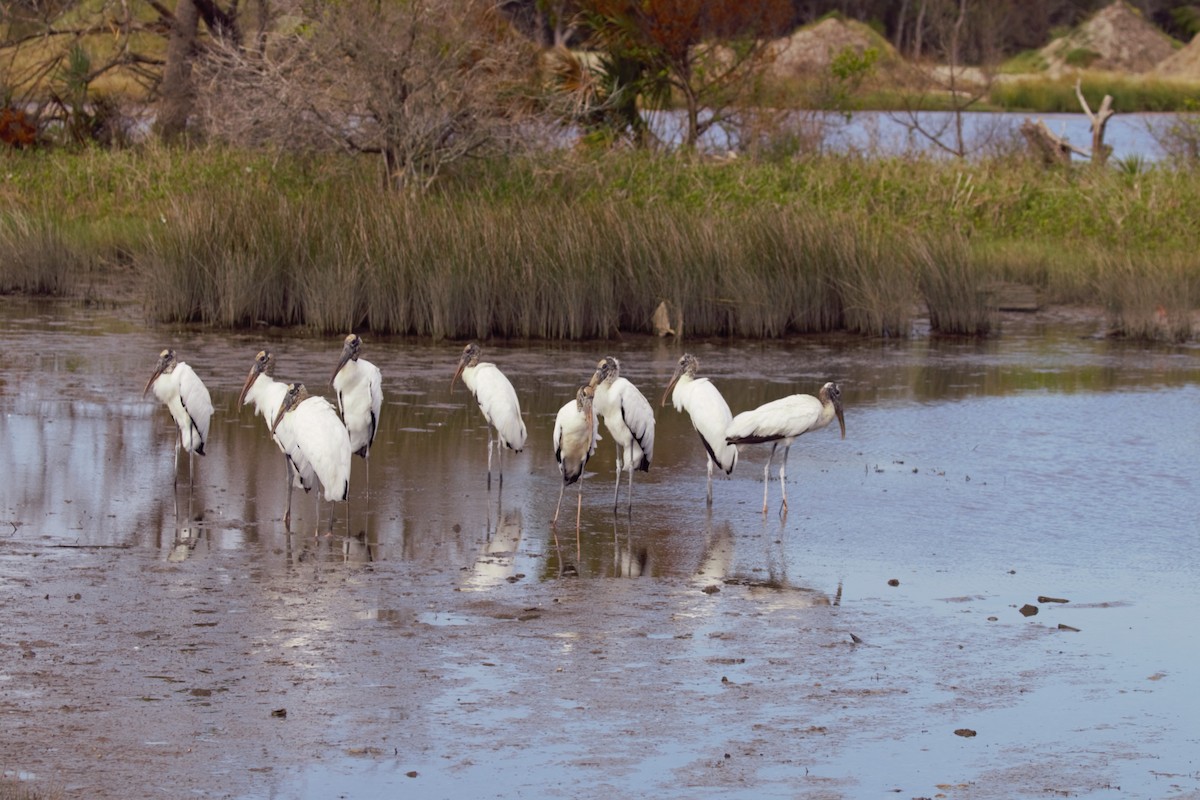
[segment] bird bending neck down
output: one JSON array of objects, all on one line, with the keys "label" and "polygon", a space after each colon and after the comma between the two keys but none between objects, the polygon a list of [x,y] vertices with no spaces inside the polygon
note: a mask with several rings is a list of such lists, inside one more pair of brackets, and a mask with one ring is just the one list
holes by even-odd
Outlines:
[{"label": "bird bending neck down", "polygon": [[594,389],[594,412],[602,417],[616,447],[616,477],[613,506],[615,511],[619,504],[620,475],[623,470],[629,472],[628,493],[629,512],[632,506],[632,483],[634,470],[649,471],[653,455],[655,424],[653,409],[642,393],[629,381],[620,375],[620,364],[616,358],[609,356],[599,361],[589,384]]}]

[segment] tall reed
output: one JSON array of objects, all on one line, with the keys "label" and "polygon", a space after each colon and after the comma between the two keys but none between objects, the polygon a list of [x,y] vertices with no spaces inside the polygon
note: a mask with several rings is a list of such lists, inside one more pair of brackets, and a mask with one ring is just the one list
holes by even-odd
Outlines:
[{"label": "tall reed", "polygon": [[1186,341],[1194,334],[1193,316],[1200,303],[1200,262],[1195,257],[1143,258],[1114,255],[1102,257],[1097,274],[1097,290],[1109,314],[1110,330],[1114,335],[1151,340]]},{"label": "tall reed", "polygon": [[618,201],[569,203],[550,197],[528,204],[390,195],[334,201],[321,192],[287,200],[243,189],[237,193],[214,190],[177,203],[143,261],[151,307],[158,318],[240,326],[258,323],[306,325],[322,331],[340,331],[366,325],[377,331],[438,337],[603,338],[624,331],[648,331],[655,306],[666,299],[682,310],[687,330],[692,334],[776,337],[790,333],[845,329],[870,335],[907,333],[913,294],[911,270],[866,220],[853,215],[826,216],[795,207],[726,215],[679,207],[645,208]]},{"label": "tall reed", "polygon": [[0,293],[18,292],[41,295],[64,295],[73,289],[77,280],[88,272],[89,258],[69,242],[62,229],[61,224],[45,216],[35,216],[22,211],[0,216]]},{"label": "tall reed", "polygon": [[916,240],[912,242],[918,284],[928,310],[931,330],[947,334],[977,336],[987,335],[992,330],[994,310],[989,307],[984,278],[979,263],[973,259],[964,238],[954,233],[942,237]]}]

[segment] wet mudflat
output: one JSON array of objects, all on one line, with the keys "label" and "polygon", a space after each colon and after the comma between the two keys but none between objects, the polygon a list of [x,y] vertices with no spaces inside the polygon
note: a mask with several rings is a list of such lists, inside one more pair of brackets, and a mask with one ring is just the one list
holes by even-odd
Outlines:
[{"label": "wet mudflat", "polygon": [[[604,344],[484,346],[517,386],[531,438],[525,453],[505,456],[503,484],[486,489],[486,428],[467,392],[448,388],[461,345],[367,339],[363,353],[384,370],[385,408],[367,485],[360,460],[332,536],[317,536],[313,497],[297,496],[291,534],[283,528],[284,466],[260,419],[234,404],[255,352],[268,345],[278,354],[278,376],[324,393],[341,345],[335,338],[145,330],[132,310],[88,310],[7,300],[0,311],[0,620],[0,767],[8,778],[87,797],[616,797],[1200,797],[1200,700],[1195,691],[1200,518],[1200,352],[1194,347],[1143,347],[1090,338],[1097,325],[1086,318],[1007,318],[1001,338],[981,343],[919,339],[890,343],[821,338],[765,343],[628,340]],[[843,386],[848,439],[827,429],[796,442],[788,463],[790,514],[760,514],[766,447],[747,448],[732,479],[715,482],[713,509],[705,509],[704,453],[685,416],[656,404],[685,345],[737,411],[835,379]],[[609,353],[658,408],[654,467],[635,478],[633,514],[612,514],[613,448],[606,432],[585,479],[578,545],[572,504],[554,538],[550,524],[560,483],[549,439],[555,412]],[[172,346],[208,383],[216,408],[209,452],[172,492],[174,427],[164,409],[139,395],[161,347]]]}]

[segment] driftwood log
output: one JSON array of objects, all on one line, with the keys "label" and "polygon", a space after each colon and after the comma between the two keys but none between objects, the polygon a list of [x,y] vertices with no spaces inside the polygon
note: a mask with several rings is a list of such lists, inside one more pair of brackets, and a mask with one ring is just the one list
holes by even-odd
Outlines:
[{"label": "driftwood log", "polygon": [[1111,95],[1105,95],[1098,111],[1093,112],[1081,90],[1081,82],[1077,80],[1075,86],[1076,96],[1089,120],[1092,134],[1092,148],[1090,152],[1077,147],[1050,131],[1042,120],[1034,121],[1028,118],[1021,125],[1020,132],[1045,166],[1069,164],[1073,153],[1090,159],[1094,165],[1101,166],[1105,165],[1113,149],[1103,141],[1108,121],[1113,115]]},{"label": "driftwood log", "polygon": [[1072,152],[1087,157],[1088,153],[1072,145],[1065,139],[1051,132],[1042,120],[1035,121],[1027,118],[1022,124],[1020,128],[1021,133],[1045,166],[1065,165],[1070,163]]}]

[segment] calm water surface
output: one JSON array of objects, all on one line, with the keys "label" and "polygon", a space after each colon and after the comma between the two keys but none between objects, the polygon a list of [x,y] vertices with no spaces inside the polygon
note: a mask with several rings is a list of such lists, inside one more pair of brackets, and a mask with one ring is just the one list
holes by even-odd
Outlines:
[{"label": "calm water surface", "polygon": [[[607,603],[642,603],[653,620],[661,603],[675,603],[643,637],[649,648],[686,640],[687,654],[629,658],[623,668],[697,691],[677,669],[706,659],[733,683],[772,681],[770,652],[810,607],[833,607],[886,642],[857,667],[855,691],[869,692],[873,673],[907,686],[890,710],[907,725],[874,727],[870,709],[841,702],[838,714],[865,732],[806,759],[775,758],[738,782],[692,784],[669,777],[697,759],[696,748],[724,748],[731,730],[777,742],[783,731],[832,727],[816,706],[785,723],[774,708],[752,719],[698,701],[694,718],[654,739],[654,748],[624,750],[622,730],[640,724],[611,708],[582,718],[569,711],[589,701],[553,694],[537,707],[484,700],[504,693],[504,671],[446,651],[438,667],[456,680],[456,696],[421,710],[433,720],[475,691],[473,727],[424,731],[431,750],[494,750],[507,727],[540,714],[562,734],[495,759],[334,757],[282,774],[240,796],[325,797],[351,786],[359,797],[391,795],[419,773],[423,795],[565,794],[560,765],[590,776],[586,742],[604,741],[623,764],[590,784],[598,793],[736,796],[881,796],[896,789],[935,792],[936,778],[961,776],[960,796],[993,796],[979,787],[1038,785],[1033,764],[1047,764],[1045,784],[1103,797],[1200,796],[1200,699],[1193,680],[1200,647],[1194,616],[1200,593],[1200,348],[1132,345],[1092,337],[1097,321],[1041,326],[1014,316],[997,339],[981,342],[921,338],[897,343],[823,336],[762,343],[645,339],[585,344],[487,344],[485,350],[517,387],[531,438],[524,453],[505,455],[503,485],[486,489],[486,427],[463,385],[449,391],[461,344],[365,338],[364,354],[384,371],[385,406],[366,487],[362,461],[355,459],[350,503],[338,507],[337,536],[317,539],[314,498],[296,495],[292,535],[283,529],[284,466],[262,422],[235,401],[256,351],[267,345],[277,354],[277,376],[324,394],[341,346],[337,337],[174,331],[144,327],[126,311],[87,310],[6,299],[0,307],[0,471],[0,534],[11,542],[118,547],[181,571],[251,560],[258,575],[281,574],[313,559],[334,571],[366,564],[404,566],[414,582],[452,579],[459,600],[413,612],[422,625],[468,630],[481,624],[470,598],[494,598],[542,584],[595,595],[599,615]],[[746,448],[732,479],[714,481],[714,507],[706,510],[704,453],[685,415],[657,403],[685,346],[737,412],[832,379],[842,384],[848,438],[827,429],[797,442],[788,461],[790,515],[760,514],[766,447]],[[654,468],[635,477],[633,515],[612,513],[613,449],[606,433],[584,481],[578,562],[573,523],[550,529],[560,483],[550,440],[555,413],[608,353],[657,408]],[[174,426],[164,408],[140,395],[160,349],[170,345],[208,383],[216,409],[207,457],[197,460],[194,491],[172,492]],[[692,608],[702,586],[725,586],[722,597],[741,591],[765,619],[742,633],[762,660],[728,658],[713,619]],[[963,722],[979,739],[945,736],[929,720],[957,714],[958,683],[972,674],[1015,686],[1003,702],[981,702]],[[999,625],[1021,637],[1062,623],[1080,631],[1007,649],[963,648]],[[356,625],[387,627],[399,610],[383,601],[358,613]],[[1015,609],[1037,603],[1041,613],[1025,621]],[[328,720],[334,728],[357,724],[349,713]],[[802,788],[818,773],[829,780],[827,788]],[[1073,771],[1103,776],[1100,790]],[[1071,600],[1067,604],[1038,603],[1040,594]],[[580,578],[559,577],[569,563]]]}]

